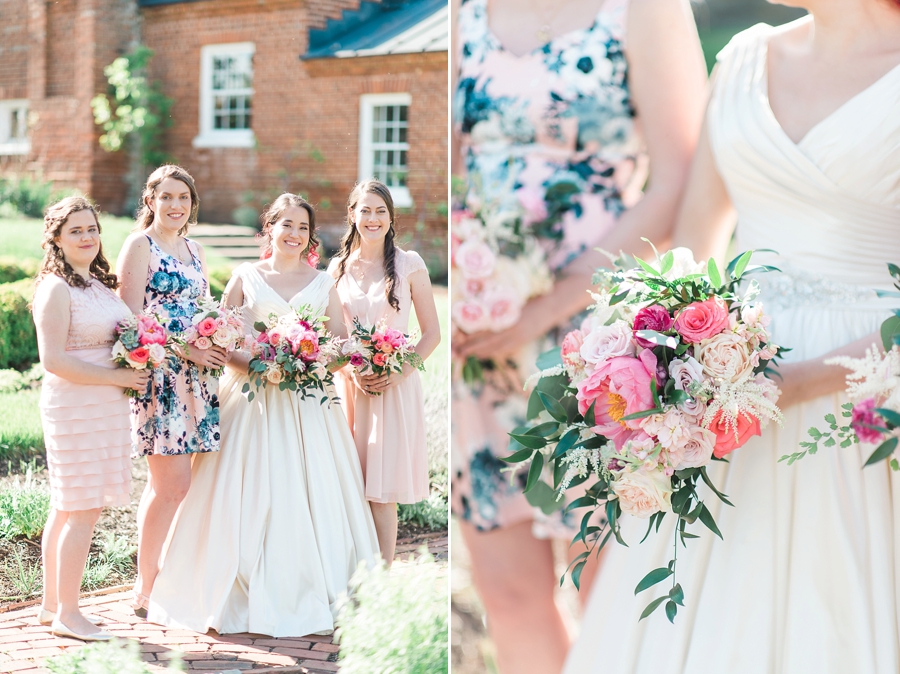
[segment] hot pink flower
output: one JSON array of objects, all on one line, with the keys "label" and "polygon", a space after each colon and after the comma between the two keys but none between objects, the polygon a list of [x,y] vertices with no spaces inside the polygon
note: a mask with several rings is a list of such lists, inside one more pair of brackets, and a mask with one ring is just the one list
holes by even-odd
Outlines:
[{"label": "hot pink flower", "polygon": [[211,317],[207,317],[198,323],[196,327],[201,336],[208,337],[215,333],[218,326],[215,319]]},{"label": "hot pink flower", "polygon": [[688,342],[697,343],[720,333],[728,327],[729,321],[729,314],[724,301],[719,297],[712,297],[702,302],[696,302],[682,309],[675,318],[674,325],[676,331]]},{"label": "hot pink flower", "polygon": [[580,413],[584,415],[593,402],[595,420],[594,431],[600,435],[610,438],[619,449],[640,427],[641,420],[621,421],[622,417],[654,408],[650,383],[656,372],[657,360],[651,350],[643,350],[639,357],[621,356],[612,358],[606,361],[577,386],[577,397]]},{"label": "hot pink flower", "polygon": [[138,340],[141,345],[159,344],[164,345],[166,341],[166,334],[165,330],[154,318],[147,316],[138,316]]},{"label": "hot pink flower", "polygon": [[851,426],[854,431],[861,442],[872,444],[879,443],[883,437],[882,433],[872,428],[865,426],[883,426],[880,417],[874,412],[875,406],[875,400],[870,398],[859,403],[852,410]]},{"label": "hot pink flower", "polygon": [[663,307],[659,305],[650,305],[640,310],[635,317],[633,325],[634,340],[640,346],[646,348],[653,348],[657,344],[638,337],[637,334],[639,330],[651,330],[662,333],[670,330],[673,324],[673,320],[668,311]]}]

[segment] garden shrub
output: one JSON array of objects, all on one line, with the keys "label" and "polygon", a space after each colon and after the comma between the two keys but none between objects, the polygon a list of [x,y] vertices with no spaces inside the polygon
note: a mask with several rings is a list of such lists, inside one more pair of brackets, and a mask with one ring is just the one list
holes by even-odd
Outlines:
[{"label": "garden shrub", "polygon": [[232,267],[224,265],[213,266],[208,269],[210,294],[217,299],[221,299],[224,289],[231,277],[232,273]]},{"label": "garden shrub", "polygon": [[360,567],[351,580],[349,592],[342,601],[337,620],[337,635],[340,640],[340,671],[345,674],[435,674],[448,672],[448,632],[446,594],[446,583],[441,581],[438,567],[426,550],[410,565],[388,571],[382,563],[370,570]]},{"label": "garden shrub", "polygon": [[[54,674],[150,674],[151,670],[141,657],[141,650],[137,641],[131,640],[121,641],[114,639],[109,641],[91,643],[77,649],[70,649],[45,661],[43,666]],[[179,656],[170,659],[168,671],[183,671],[183,666]]]},{"label": "garden shrub", "polygon": [[18,259],[11,257],[0,257],[0,285],[10,283],[24,279],[35,278],[39,270],[40,265],[40,261],[36,259]]},{"label": "garden shrub", "polygon": [[428,498],[414,504],[399,504],[398,521],[412,523],[420,527],[434,531],[447,529],[448,523],[448,503],[445,496],[440,492],[432,491]]},{"label": "garden shrub", "polygon": [[50,500],[49,490],[33,480],[32,474],[29,469],[22,482],[18,478],[0,492],[0,538],[9,539],[23,537],[34,540],[38,538],[43,530],[49,514]]},{"label": "garden shrub", "polygon": [[38,352],[35,326],[32,317],[30,307],[34,289],[34,280],[26,278],[16,282],[0,285],[0,369],[12,368],[24,369],[38,361]]},{"label": "garden shrub", "polygon": [[53,198],[52,182],[36,177],[23,176],[18,178],[0,178],[0,204],[8,203],[20,213],[31,217],[42,218],[44,211]]}]

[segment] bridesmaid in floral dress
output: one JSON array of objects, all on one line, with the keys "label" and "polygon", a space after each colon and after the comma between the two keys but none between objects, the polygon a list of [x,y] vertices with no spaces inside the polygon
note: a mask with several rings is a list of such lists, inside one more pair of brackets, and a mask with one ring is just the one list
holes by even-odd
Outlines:
[{"label": "bridesmaid in floral dress", "polygon": [[[394,204],[389,189],[378,180],[372,179],[358,184],[351,193],[348,202],[347,228],[339,252],[328,269],[337,281],[336,286],[344,311],[344,319],[350,331],[355,317],[367,328],[385,320],[387,327],[408,333],[410,310],[414,306],[422,334],[415,347],[416,353],[425,360],[440,343],[440,329],[429,277],[423,260],[417,253],[396,248]],[[354,437],[362,466],[367,498],[371,506],[382,556],[389,566],[393,560],[397,533],[397,503],[414,503],[427,498],[429,491],[428,467],[424,415],[424,396],[418,371],[406,363],[401,374],[359,376],[349,367],[340,373],[341,396]]]},{"label": "bridesmaid in floral dress", "polygon": [[118,284],[102,251],[97,213],[84,197],[69,197],[50,207],[46,213],[43,245],[45,252],[33,307],[41,361],[46,371],[39,404],[46,445],[51,495],[50,512],[42,537],[44,595],[37,621],[51,626],[54,634],[90,641],[108,640],[113,636],[97,627],[78,610],[79,590],[95,524],[103,507],[127,505],[130,501],[131,472],[128,403],[123,389],[144,390],[148,380],[148,372],[115,367],[110,359],[116,324],[132,313],[114,291]]},{"label": "bridesmaid in floral dress", "polygon": [[[154,372],[147,394],[132,401],[133,438],[136,456],[147,456],[149,477],[138,511],[138,578],[135,584],[134,610],[139,617],[146,617],[148,599],[160,567],[162,549],[175,514],[190,485],[191,454],[219,450],[219,405],[217,395],[218,380],[210,376],[209,369],[223,367],[227,358],[223,349],[214,346],[206,350],[193,350],[171,358]],[[177,166],[167,165],[157,169],[149,176],[142,196],[143,206],[137,217],[137,230],[125,243],[119,259],[120,296],[136,314],[143,311],[157,314],[171,332],[178,333],[188,327],[198,299],[209,294],[204,253],[200,245],[184,236],[189,225],[196,223],[199,201],[193,179],[187,171]]]},{"label": "bridesmaid in floral dress", "polygon": [[[557,579],[549,536],[571,539],[573,522],[558,517],[537,523],[535,511],[501,468],[508,444],[508,432],[525,420],[526,401],[521,389],[540,351],[553,346],[553,331],[579,314],[591,301],[586,289],[596,268],[609,262],[593,248],[652,255],[641,236],[663,246],[669,238],[702,118],[705,71],[688,0],[573,0],[569,1],[457,0],[454,58],[455,172],[466,177],[470,203],[525,210],[524,220],[541,241],[556,279],[552,291],[527,303],[517,324],[503,331],[452,335],[458,367],[468,356],[511,364],[487,373],[484,385],[471,387],[458,380],[453,383],[452,470],[453,508],[472,561],[473,581],[484,603],[501,673],[559,672],[568,646],[568,637],[553,594]],[[586,569],[581,582],[588,585],[591,573]]]}]

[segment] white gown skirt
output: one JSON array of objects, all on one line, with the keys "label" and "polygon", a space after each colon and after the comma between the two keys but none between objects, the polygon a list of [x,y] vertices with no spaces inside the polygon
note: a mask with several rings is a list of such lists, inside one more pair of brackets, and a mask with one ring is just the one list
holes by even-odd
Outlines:
[{"label": "white gown skirt", "polygon": [[295,393],[271,387],[257,393],[250,404],[240,390],[249,378],[227,371],[220,384],[221,452],[194,455],[191,487],[175,521],[161,571],[153,588],[149,621],[201,632],[214,629],[220,633],[250,632],[275,636],[300,636],[333,630],[336,600],[361,561],[371,565],[378,555],[378,544],[353,438],[340,406],[320,404],[318,396],[303,400]]},{"label": "white gown skirt", "polygon": [[[900,480],[885,462],[862,469],[874,446],[824,448],[789,467],[777,459],[798,450],[810,427],[825,428],[824,417],[829,411],[839,417],[844,396],[828,395],[786,410],[783,428],[773,425],[710,471],[715,483],[736,507],[725,506],[711,493],[705,498],[725,539],[720,541],[698,522],[689,530],[702,535],[678,550],[677,577],[685,593],[685,608],[680,608],[673,626],[661,608],[640,623],[638,617],[650,600],[669,591],[668,581],[634,597],[634,588],[645,573],[668,562],[674,551],[674,519],[670,514],[658,533],[638,545],[646,530],[646,521],[628,521],[627,548],[611,543],[593,590],[578,639],[567,660],[565,672],[575,674],[896,674],[900,669]],[[888,313],[882,307],[797,307],[772,313],[778,344],[792,348],[791,361],[817,357],[875,331]]]}]

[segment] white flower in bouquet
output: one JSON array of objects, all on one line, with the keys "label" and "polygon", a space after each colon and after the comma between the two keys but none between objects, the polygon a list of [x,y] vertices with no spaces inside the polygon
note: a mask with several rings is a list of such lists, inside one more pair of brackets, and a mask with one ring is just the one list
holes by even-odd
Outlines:
[{"label": "white flower in bouquet", "polygon": [[641,519],[646,519],[658,512],[671,512],[672,480],[661,470],[655,468],[651,470],[639,469],[633,472],[623,471],[611,485],[612,490],[618,498],[622,511]]}]

